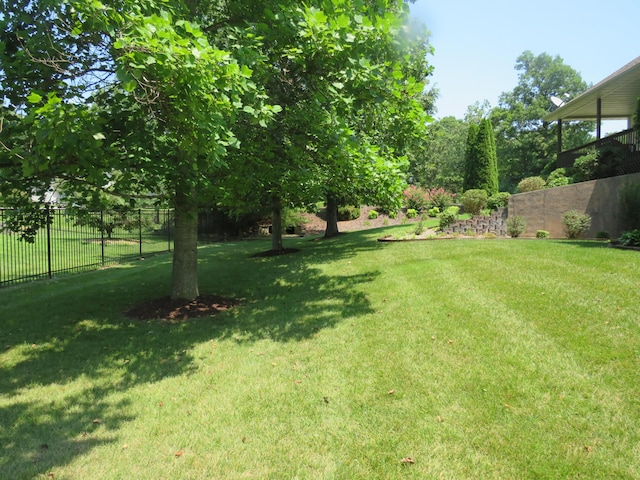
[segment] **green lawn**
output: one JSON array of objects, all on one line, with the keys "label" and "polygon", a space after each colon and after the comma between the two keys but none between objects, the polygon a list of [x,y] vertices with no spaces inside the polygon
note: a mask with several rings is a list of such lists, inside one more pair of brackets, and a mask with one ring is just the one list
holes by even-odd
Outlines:
[{"label": "green lawn", "polygon": [[201,292],[244,298],[244,305],[217,317],[178,324],[132,321],[121,314],[130,305],[168,292],[171,256],[165,255],[123,266],[0,290],[0,478],[137,479],[378,479],[626,479],[640,479],[640,254],[592,242],[533,240],[439,240],[423,242],[377,243],[376,238],[414,227],[406,226],[343,235],[331,241],[287,240],[285,245],[300,248],[300,253],[270,258],[250,258],[251,254],[270,248],[267,240],[210,245],[200,249]]}]

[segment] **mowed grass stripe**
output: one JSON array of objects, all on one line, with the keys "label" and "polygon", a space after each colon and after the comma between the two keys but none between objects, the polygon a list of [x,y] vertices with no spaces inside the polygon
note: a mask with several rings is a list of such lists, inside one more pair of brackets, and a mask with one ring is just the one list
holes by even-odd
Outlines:
[{"label": "mowed grass stripe", "polygon": [[[517,282],[507,274],[495,275],[498,251],[483,249],[488,244],[467,245],[470,260],[469,267],[461,267],[455,248],[462,245],[449,245],[453,249],[439,252],[439,243],[432,243],[428,248],[433,255],[428,267],[424,265],[412,269],[419,275],[399,281],[414,285],[429,277],[433,284],[439,284],[443,291],[457,292],[465,301],[447,304],[451,296],[432,300],[447,305],[447,316],[453,326],[447,333],[454,338],[453,343],[466,345],[468,350],[457,359],[460,363],[450,367],[459,369],[455,375],[460,379],[465,378],[465,372],[471,372],[472,380],[481,384],[503,376],[505,403],[511,412],[517,405],[517,395],[523,396],[524,409],[523,413],[538,416],[543,424],[553,424],[559,420],[554,413],[553,396],[565,403],[571,400],[571,392],[588,391],[595,380],[593,366],[584,363],[567,349],[566,342],[539,328],[536,311],[532,311],[526,303],[505,305],[496,302],[492,290],[508,289],[515,297],[522,297],[518,285],[535,295],[540,288],[543,299],[547,292],[552,293],[565,283],[564,276],[581,267],[570,263],[576,260],[569,258],[555,274],[556,280],[545,275],[521,275]],[[637,397],[630,403],[620,400],[620,392],[615,389],[601,389],[593,394],[592,404],[584,406],[587,410],[606,406],[596,419],[588,415],[583,418],[584,427],[593,429],[589,438],[598,437],[597,426],[603,422],[610,425],[618,424],[632,436],[632,440],[637,443],[633,425],[638,421],[637,416],[624,414],[630,407],[637,412]],[[478,355],[481,370],[477,371],[469,353]],[[552,445],[557,434],[552,431],[547,437],[548,445]],[[542,449],[540,460],[550,457],[548,449]],[[582,292],[574,290],[571,294],[578,296],[593,292]],[[455,265],[448,262],[446,258],[456,258]],[[414,256],[418,258],[421,254],[413,247]],[[609,344],[608,349],[615,351],[617,345]],[[425,289],[423,295],[428,295],[434,289]],[[509,269],[509,261],[500,262]],[[476,399],[484,395],[480,394],[471,402],[476,406]],[[573,448],[581,455],[580,446]],[[534,452],[529,445],[528,455]],[[626,466],[622,465],[622,472],[626,472]],[[527,389],[518,394],[525,385]],[[465,308],[458,308],[461,302]]]}]

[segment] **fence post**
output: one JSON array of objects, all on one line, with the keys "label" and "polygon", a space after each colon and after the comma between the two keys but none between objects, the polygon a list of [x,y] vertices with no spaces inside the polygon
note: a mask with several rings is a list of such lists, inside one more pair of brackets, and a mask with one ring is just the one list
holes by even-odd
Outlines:
[{"label": "fence post", "polygon": [[141,209],[138,209],[138,214],[139,234],[139,256],[141,259],[143,255],[142,242],[142,228],[141,213]]},{"label": "fence post", "polygon": [[47,247],[47,254],[48,276],[50,280],[52,277],[52,261],[51,238],[51,230],[50,226],[51,222],[51,218],[50,205],[47,204],[45,207],[46,223]]},{"label": "fence post", "polygon": [[101,229],[100,227],[101,237],[101,263],[104,268],[105,264],[105,248],[104,227],[104,212],[102,209],[100,212],[100,223]]}]

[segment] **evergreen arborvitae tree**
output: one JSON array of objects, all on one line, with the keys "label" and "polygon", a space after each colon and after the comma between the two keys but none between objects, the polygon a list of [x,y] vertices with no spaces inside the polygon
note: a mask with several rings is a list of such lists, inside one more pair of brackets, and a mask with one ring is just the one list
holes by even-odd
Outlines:
[{"label": "evergreen arborvitae tree", "polygon": [[476,159],[477,157],[477,138],[479,130],[479,126],[473,122],[468,129],[465,153],[464,173],[463,182],[463,189],[464,191],[475,188],[475,180],[478,176]]},{"label": "evergreen arborvitae tree", "polygon": [[481,189],[486,191],[490,197],[498,192],[498,177],[497,158],[495,140],[493,132],[493,128],[489,119],[483,119],[479,125],[474,125],[470,126],[466,153],[464,187],[465,190],[474,189]]}]

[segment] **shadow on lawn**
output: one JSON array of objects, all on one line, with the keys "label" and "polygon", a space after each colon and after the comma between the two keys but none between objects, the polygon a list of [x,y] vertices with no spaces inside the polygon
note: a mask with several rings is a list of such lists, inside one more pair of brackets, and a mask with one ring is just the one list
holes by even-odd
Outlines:
[{"label": "shadow on lawn", "polygon": [[[118,441],[118,428],[132,419],[127,412],[127,401],[120,394],[135,386],[185,374],[197,369],[190,352],[193,346],[211,340],[231,339],[243,343],[266,339],[283,342],[303,340],[346,319],[371,312],[371,307],[362,286],[381,274],[377,269],[363,273],[331,272],[331,262],[381,248],[375,240],[368,241],[360,234],[350,233],[331,240],[310,241],[306,238],[295,241],[300,253],[268,258],[249,258],[267,243],[249,242],[207,247],[200,250],[200,283],[202,292],[242,298],[245,305],[223,315],[175,324],[125,319],[122,314],[131,304],[165,292],[170,262],[160,257],[128,269],[92,273],[43,284],[33,284],[3,292],[13,314],[20,312],[20,318],[5,317],[0,305],[1,348],[0,359],[0,443],[3,447],[0,468],[0,478],[29,478],[51,472],[97,446]],[[31,396],[32,386],[51,393],[55,399]]]}]

